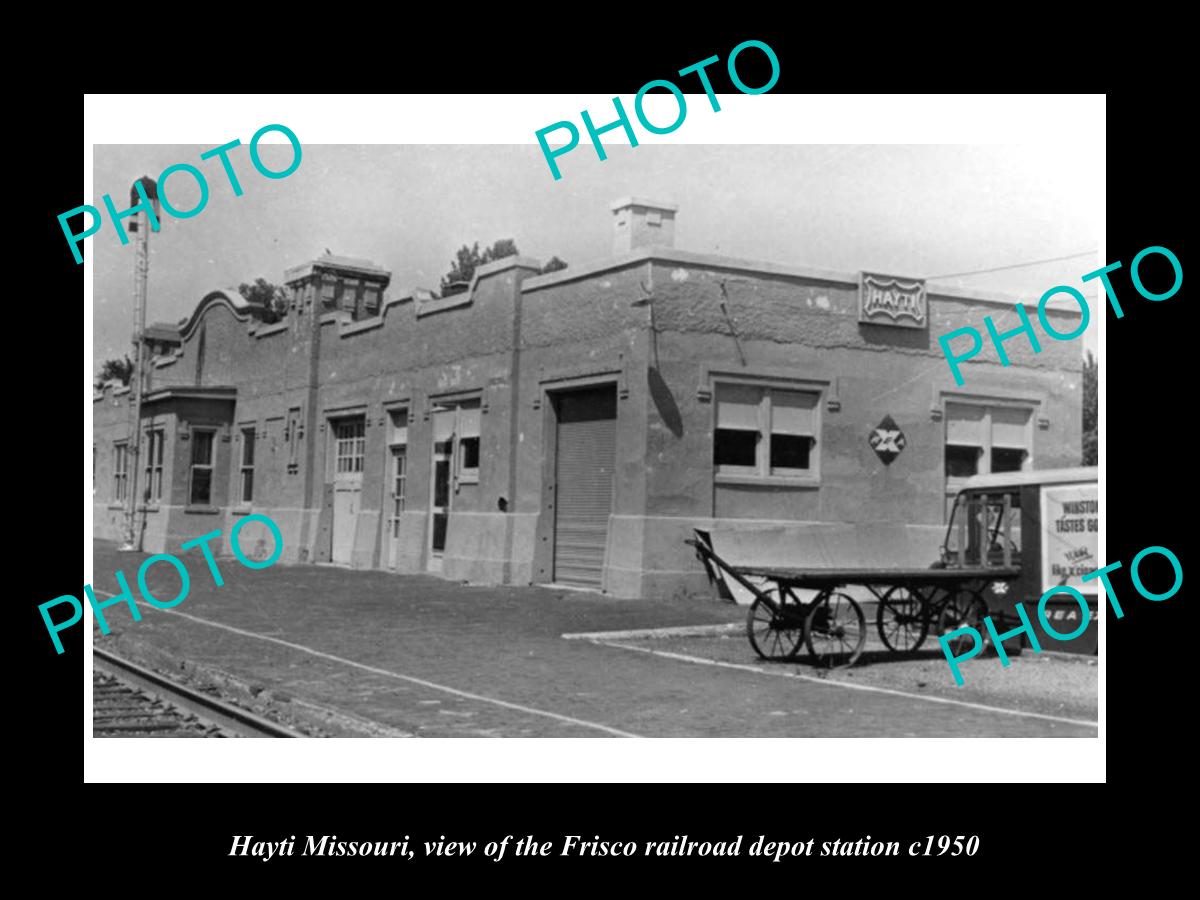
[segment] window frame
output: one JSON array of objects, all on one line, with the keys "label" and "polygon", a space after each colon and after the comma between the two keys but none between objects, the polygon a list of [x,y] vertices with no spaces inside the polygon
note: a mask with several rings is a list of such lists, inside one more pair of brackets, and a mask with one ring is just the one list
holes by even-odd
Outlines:
[{"label": "window frame", "polygon": [[129,451],[129,443],[127,439],[114,441],[113,490],[113,502],[123,504],[128,501]]},{"label": "window frame", "polygon": [[[479,484],[479,459],[481,451],[481,436],[472,436],[463,438],[456,435],[455,440],[456,445],[455,458],[456,477],[459,484]],[[465,462],[466,454],[466,447],[463,441],[476,441],[476,464],[468,467]]]},{"label": "window frame", "polygon": [[[1002,401],[980,398],[955,397],[945,401],[943,413],[943,471],[945,471],[945,452],[947,447],[980,447],[978,475],[992,474],[992,455],[997,446],[994,442],[993,425],[993,411],[1001,408],[1021,410],[1029,415],[1025,427],[1027,442],[1023,449],[1026,455],[1019,471],[1031,471],[1033,456],[1033,428],[1037,406],[1034,402]],[[954,443],[948,439],[949,424],[952,417],[950,411],[951,405],[970,406],[983,409],[982,429],[983,441],[981,445]],[[947,476],[948,483],[952,481],[960,485],[970,476]],[[1008,445],[1000,444],[999,449],[1019,449]]]},{"label": "window frame", "polygon": [[369,318],[380,315],[382,304],[382,291],[375,285],[365,285],[362,292],[362,303],[363,317]]},{"label": "window frame", "polygon": [[[943,426],[942,467],[945,484],[944,492],[949,501],[945,515],[948,522],[953,509],[954,497],[962,490],[970,476],[950,476],[946,466],[946,453],[949,447],[978,447],[979,453],[976,475],[993,474],[992,467],[993,452],[997,447],[994,442],[993,423],[993,411],[997,409],[1016,409],[1028,414],[1025,426],[1026,445],[1023,449],[1025,453],[1021,468],[1015,471],[1033,471],[1034,449],[1034,427],[1037,417],[1038,405],[1037,401],[1009,400],[1001,398],[965,397],[957,396],[944,398],[942,409]],[[956,405],[983,409],[982,426],[983,436],[981,445],[956,443],[949,440],[949,430],[951,418],[950,407]],[[1019,449],[1001,443],[1000,449]]]},{"label": "window frame", "polygon": [[[333,448],[332,460],[333,476],[335,480],[340,476],[361,476],[365,470],[366,426],[366,414],[353,414],[346,416],[340,416],[332,420],[331,425]],[[351,433],[345,436],[341,435],[343,427],[351,429]]]},{"label": "window frame", "polygon": [[162,489],[165,436],[165,426],[155,426],[145,430],[147,447],[144,469],[147,491],[146,506],[156,506],[160,504],[162,499]]},{"label": "window frame", "polygon": [[[218,428],[214,427],[193,426],[190,431],[189,464],[187,506],[191,508],[205,509],[214,508],[213,498],[216,493],[215,486],[216,456]],[[197,469],[207,469],[209,473],[209,486],[207,502],[200,502],[195,499],[195,474]],[[202,435],[209,435],[209,460],[207,464],[195,462],[195,450],[197,439]]]},{"label": "window frame", "polygon": [[1005,488],[977,489],[957,494],[947,517],[947,528],[942,544],[942,557],[945,562],[956,562],[960,566],[991,566],[1020,567],[1023,556],[1024,522],[1022,512],[1022,488]]},{"label": "window frame", "polygon": [[[388,496],[390,512],[387,523],[389,536],[393,539],[400,538],[400,524],[405,507],[407,482],[407,437],[410,424],[409,410],[406,405],[387,409],[389,419],[388,462]],[[403,427],[403,439],[399,436]]]},{"label": "window frame", "polygon": [[[775,485],[797,487],[814,487],[820,485],[820,446],[823,427],[823,412],[828,387],[827,383],[766,377],[728,375],[713,373],[710,392],[712,409],[711,421],[712,449],[711,461],[714,484]],[[755,448],[756,461],[754,466],[736,466],[716,463],[716,446],[720,405],[720,390],[722,386],[750,387],[760,392],[757,409],[757,438]],[[774,392],[785,392],[810,396],[815,399],[812,408],[812,431],[809,448],[809,469],[794,469],[795,475],[771,470],[771,444],[774,402],[772,396]]]},{"label": "window frame", "polygon": [[[480,476],[480,465],[482,449],[482,397],[470,397],[454,401],[455,413],[453,459],[452,475],[456,485],[467,484],[478,484]],[[461,434],[464,407],[476,409],[476,418],[478,422],[478,434],[466,436]],[[463,440],[474,440],[476,444],[476,465],[468,467],[465,463],[466,448]]]},{"label": "window frame", "polygon": [[391,505],[391,513],[389,517],[389,531],[392,538],[400,538],[400,523],[405,510],[407,478],[407,444],[400,443],[389,445],[389,454],[391,462],[389,498]]},{"label": "window frame", "polygon": [[[471,393],[430,399],[431,410],[453,411],[454,415],[450,437],[451,445],[449,450],[451,493],[457,493],[461,485],[478,485],[480,481],[480,463],[482,459],[482,439],[484,407],[482,393]],[[478,425],[478,434],[463,437],[462,430],[463,409],[475,409]],[[469,467],[464,464],[465,454],[464,440],[473,440],[477,442],[477,465]],[[435,437],[433,442],[435,455],[437,441]]]},{"label": "window frame", "polygon": [[288,450],[287,472],[293,474],[299,471],[300,441],[303,427],[302,422],[302,411],[300,407],[289,407],[285,421],[285,427]]},{"label": "window frame", "polygon": [[361,317],[362,296],[359,289],[360,283],[358,279],[350,278],[342,278],[340,282],[340,290],[336,308],[348,313],[355,322]]},{"label": "window frame", "polygon": [[[238,467],[239,472],[238,485],[238,507],[250,507],[253,503],[254,480],[256,460],[257,444],[256,426],[251,425],[240,428],[240,435],[241,443]],[[248,447],[250,451],[250,460],[247,464],[247,451]],[[247,496],[247,479],[249,483],[249,496]]]},{"label": "window frame", "polygon": [[320,310],[322,313],[331,312],[337,309],[338,295],[338,283],[337,279],[329,276],[323,276],[320,281]]}]

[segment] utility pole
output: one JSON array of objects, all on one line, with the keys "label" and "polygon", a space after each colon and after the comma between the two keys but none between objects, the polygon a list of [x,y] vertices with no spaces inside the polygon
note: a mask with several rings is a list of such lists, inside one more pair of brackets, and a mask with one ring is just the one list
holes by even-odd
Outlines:
[{"label": "utility pole", "polygon": [[[127,458],[132,470],[129,475],[129,503],[126,515],[126,541],[120,550],[141,552],[142,546],[142,528],[138,527],[137,514],[139,499],[137,493],[141,451],[141,409],[144,379],[144,335],[146,316],[149,257],[149,236],[152,229],[145,210],[141,208],[130,222],[128,230],[137,232],[134,269],[134,343],[133,397],[130,406],[130,453]],[[157,225],[160,208],[156,183],[148,176],[143,176],[139,181],[149,199]],[[131,208],[138,205],[141,199],[136,182],[131,188]],[[146,506],[142,503],[143,515]]]}]

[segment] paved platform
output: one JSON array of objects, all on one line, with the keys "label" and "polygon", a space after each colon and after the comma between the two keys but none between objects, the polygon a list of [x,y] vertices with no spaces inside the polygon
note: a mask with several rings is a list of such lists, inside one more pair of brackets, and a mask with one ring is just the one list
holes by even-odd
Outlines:
[{"label": "paved platform", "polygon": [[[764,667],[736,634],[676,634],[672,649],[629,638],[631,632],[742,622],[746,610],[717,602],[621,601],[586,592],[525,587],[467,586],[427,576],[404,576],[323,566],[291,566],[252,571],[229,559],[218,560],[226,585],[215,588],[200,555],[186,555],[193,591],[177,608],[162,611],[140,603],[144,620],[133,623],[123,605],[109,609],[113,634],[93,638],[140,661],[195,677],[224,679],[282,717],[313,723],[313,733],[329,735],[575,737],[625,736],[694,737],[1096,736],[1095,715],[1088,716],[1088,679],[1073,685],[1078,702],[1054,716],[1037,684],[1052,692],[1058,667],[1081,671],[1077,660],[1054,662],[1032,681],[1035,697],[978,693],[958,701],[951,692],[927,699],[914,690],[867,690],[843,686],[802,666]],[[94,586],[101,591],[117,590],[113,571],[120,568],[133,584],[144,555],[118,552],[113,544],[96,542]],[[178,578],[168,565],[153,568],[147,581],[154,594],[168,598],[177,594]],[[562,634],[626,632],[624,640],[564,639]],[[888,682],[886,666],[878,663],[870,681]],[[786,668],[806,677],[780,677]]]}]

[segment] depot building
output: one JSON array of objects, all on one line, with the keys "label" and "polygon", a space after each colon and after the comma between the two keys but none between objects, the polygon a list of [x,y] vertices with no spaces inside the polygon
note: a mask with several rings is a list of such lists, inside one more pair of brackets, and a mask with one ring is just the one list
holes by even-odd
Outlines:
[{"label": "depot building", "polygon": [[[1019,326],[1011,297],[939,289],[914,278],[742,260],[674,248],[676,206],[630,198],[612,204],[613,256],[543,275],[538,260],[516,256],[483,265],[461,290],[389,292],[391,273],[368,261],[327,255],[286,270],[289,307],[281,322],[231,289],[204,292],[186,322],[147,329],[153,352],[135,433],[131,390],[110,382],[94,398],[94,519],[97,538],[123,541],[137,465],[137,529],[146,552],[178,552],[181,544],[256,512],[270,515],[285,536],[281,563],[329,563],[490,583],[578,585],[625,597],[667,597],[708,591],[704,570],[684,541],[695,527],[712,530],[718,550],[740,562],[788,565],[924,565],[936,558],[949,503],[962,479],[975,474],[1077,465],[1080,461],[1082,373],[1078,344],[1047,341],[1036,355],[1023,335],[1006,342],[1010,367],[980,356],[964,364],[965,388],[956,388],[936,337],[992,316],[1000,332]],[[1053,328],[1065,334],[1078,326],[1079,309],[1048,313]]]}]

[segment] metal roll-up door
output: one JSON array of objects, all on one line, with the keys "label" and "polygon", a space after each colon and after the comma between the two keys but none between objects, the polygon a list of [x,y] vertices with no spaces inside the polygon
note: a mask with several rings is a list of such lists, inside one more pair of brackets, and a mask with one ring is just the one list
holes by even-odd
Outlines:
[{"label": "metal roll-up door", "polygon": [[556,455],[556,487],[554,553],[554,578],[556,582],[594,587],[601,587],[609,517],[612,507],[613,475],[615,463],[616,417],[615,387],[575,391],[559,395]]}]

